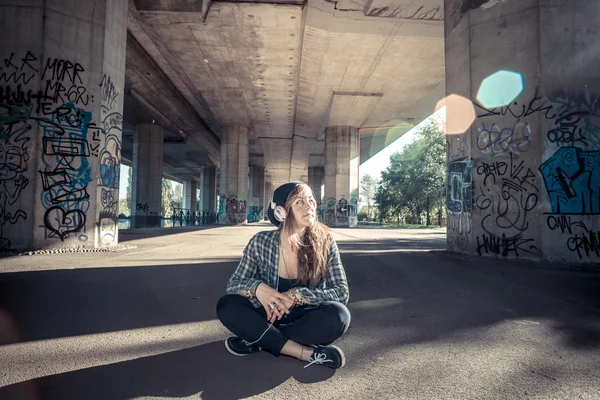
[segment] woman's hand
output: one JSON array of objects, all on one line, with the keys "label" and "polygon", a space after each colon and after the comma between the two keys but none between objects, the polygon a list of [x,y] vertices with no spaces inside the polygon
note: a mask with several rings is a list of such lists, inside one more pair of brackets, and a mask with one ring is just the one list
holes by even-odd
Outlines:
[{"label": "woman's hand", "polygon": [[[285,314],[289,313],[289,310],[294,304],[293,300],[286,296],[286,295],[275,290],[265,283],[260,283],[256,290],[256,297],[265,309],[269,322],[273,323],[276,320],[280,320],[283,316]],[[271,305],[275,305],[272,309]]]},{"label": "woman's hand", "polygon": [[297,290],[291,289],[286,292],[285,293],[287,297],[291,298],[294,303],[294,304],[307,305],[312,305],[314,304],[307,301]]}]

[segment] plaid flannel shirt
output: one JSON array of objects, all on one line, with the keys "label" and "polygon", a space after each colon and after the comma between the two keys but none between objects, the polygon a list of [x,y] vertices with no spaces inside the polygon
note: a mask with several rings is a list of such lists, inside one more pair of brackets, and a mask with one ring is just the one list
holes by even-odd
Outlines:
[{"label": "plaid flannel shirt", "polygon": [[[240,262],[227,284],[227,294],[234,294],[241,290],[251,290],[263,282],[275,289],[277,288],[279,257],[279,242],[280,230],[273,230],[260,232],[253,236],[245,248]],[[335,240],[331,236],[331,245],[328,260],[327,275],[314,287],[294,287],[309,303],[319,303],[325,301],[338,301],[346,305],[350,296],[345,271],[341,262],[339,251]],[[254,297],[251,301],[255,307],[261,307],[260,302]]]}]

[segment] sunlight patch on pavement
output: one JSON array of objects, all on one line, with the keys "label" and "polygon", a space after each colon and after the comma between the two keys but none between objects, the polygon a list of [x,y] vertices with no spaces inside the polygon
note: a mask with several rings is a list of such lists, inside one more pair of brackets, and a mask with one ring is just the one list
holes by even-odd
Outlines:
[{"label": "sunlight patch on pavement", "polygon": [[0,346],[0,358],[2,364],[12,366],[0,375],[0,387],[47,376],[126,361],[185,349],[224,339],[229,333],[218,320],[205,321],[177,324],[58,338],[12,344]]},{"label": "sunlight patch on pavement", "polygon": [[378,307],[382,307],[397,306],[403,304],[405,301],[402,299],[394,297],[384,298],[368,300],[361,301],[355,302],[350,302],[350,306],[351,306],[353,310],[360,310],[362,309],[367,310]]}]

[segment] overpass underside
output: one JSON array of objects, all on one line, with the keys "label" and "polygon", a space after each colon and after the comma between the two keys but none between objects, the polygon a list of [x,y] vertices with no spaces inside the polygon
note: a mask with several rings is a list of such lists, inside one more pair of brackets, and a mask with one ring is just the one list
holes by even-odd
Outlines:
[{"label": "overpass underside", "polygon": [[102,247],[117,244],[119,172],[121,163],[133,166],[132,226],[159,226],[161,217],[161,181],[164,176],[185,184],[184,208],[219,213],[219,223],[238,224],[262,218],[273,189],[288,180],[301,180],[311,184],[324,210],[322,218],[333,227],[355,225],[360,164],[433,112],[436,97],[444,94],[443,17],[441,0],[399,1],[390,6],[381,1],[312,1],[220,2],[181,0],[106,0],[92,3],[63,1],[49,2],[10,2],[0,7],[2,40],[0,139],[2,143],[0,174],[0,248],[7,249],[84,246]]},{"label": "overpass underside", "polygon": [[[161,207],[161,178],[168,177],[186,184],[186,208],[220,213],[219,223],[236,224],[262,218],[272,191],[287,180],[302,180],[311,185],[323,208],[323,220],[334,227],[354,225],[360,164],[441,107],[446,113],[448,244],[449,250],[485,255],[597,262],[600,256],[600,78],[597,27],[600,5],[596,0],[502,0],[377,0],[230,2],[139,0],[124,1],[12,3],[1,6],[2,58],[0,69],[0,249],[70,246],[109,246],[117,244],[119,164],[132,164],[134,171],[132,203],[134,226],[158,225]],[[200,202],[193,194],[201,190]]]}]

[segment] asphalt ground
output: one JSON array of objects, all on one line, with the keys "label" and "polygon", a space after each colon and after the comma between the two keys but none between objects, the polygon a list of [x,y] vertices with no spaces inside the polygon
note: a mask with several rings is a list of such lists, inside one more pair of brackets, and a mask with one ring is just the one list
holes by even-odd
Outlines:
[{"label": "asphalt ground", "polygon": [[305,367],[303,362],[266,353],[234,358],[222,345],[229,333],[216,318],[215,306],[250,237],[259,230],[273,229],[268,224],[236,227],[198,227],[120,231],[120,243],[137,247],[108,253],[51,254],[0,258],[0,399],[46,400],[179,399],[529,399],[600,399],[600,273],[563,270],[544,264],[460,256],[444,253],[445,234],[444,230],[362,229],[334,229],[350,285],[351,328],[336,344],[346,352],[347,366],[336,371],[322,366]]}]

